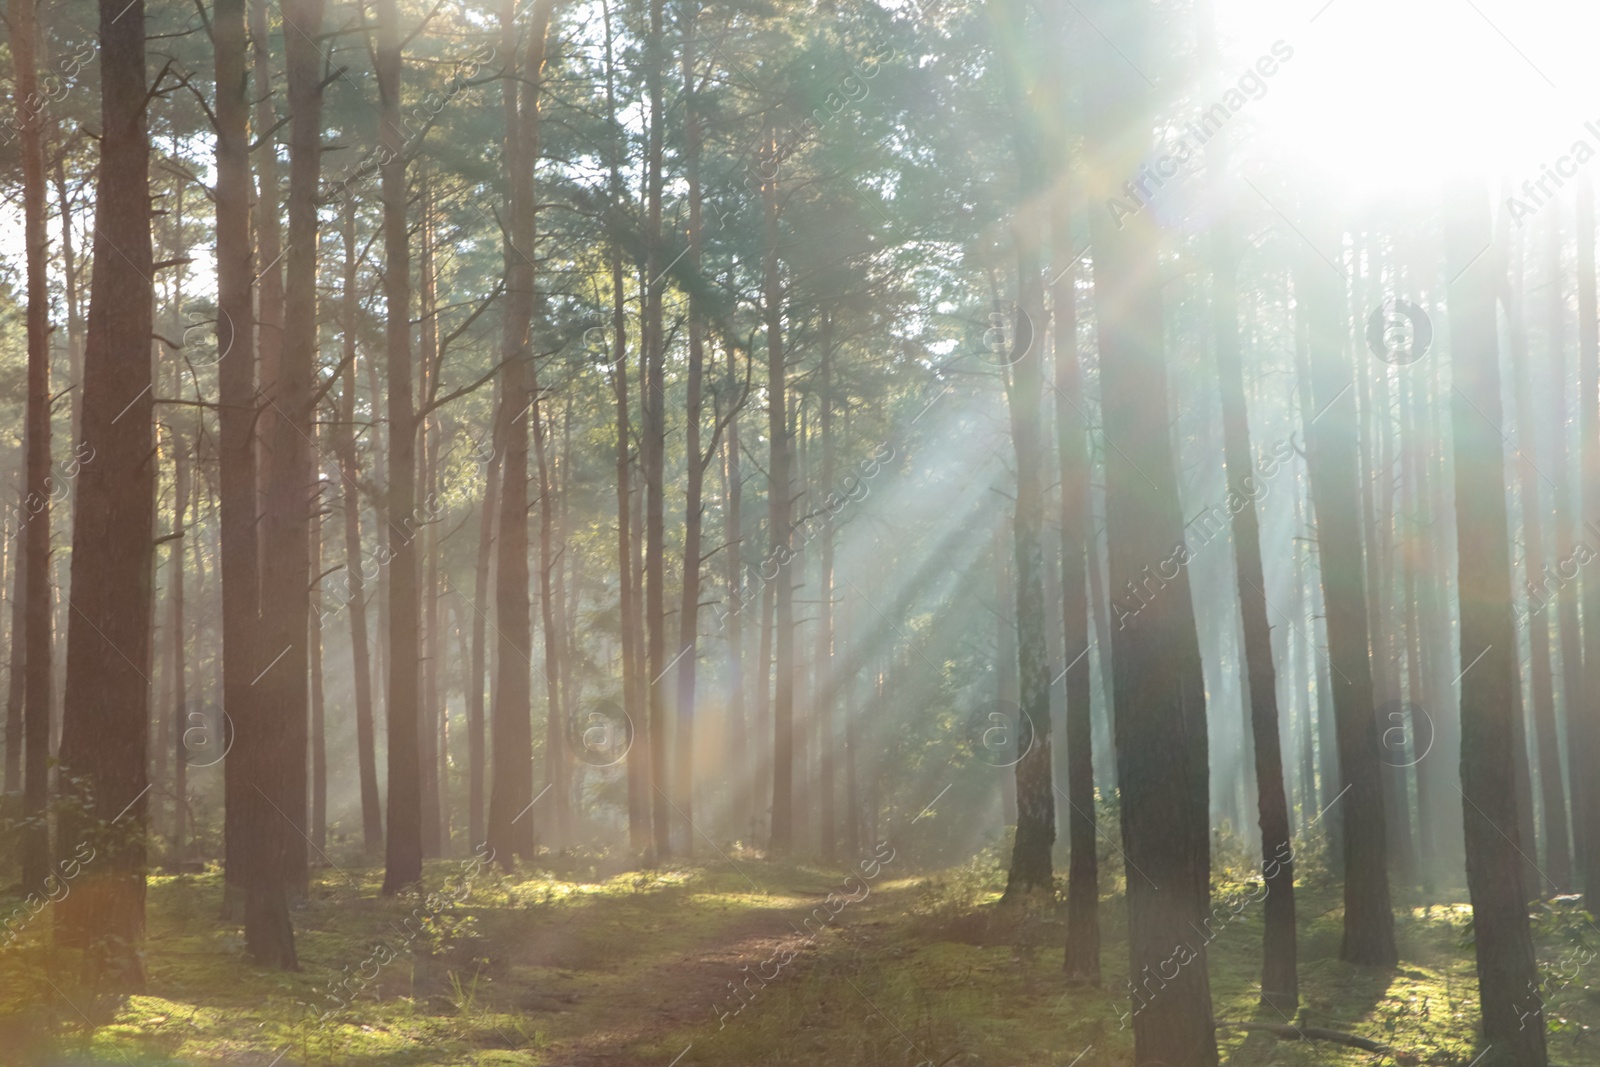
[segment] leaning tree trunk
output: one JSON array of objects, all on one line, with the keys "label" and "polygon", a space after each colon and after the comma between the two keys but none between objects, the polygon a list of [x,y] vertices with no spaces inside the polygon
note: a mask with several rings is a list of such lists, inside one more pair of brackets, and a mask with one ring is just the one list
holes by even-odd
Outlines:
[{"label": "leaning tree trunk", "polygon": [[1468,886],[1471,901],[1484,1042],[1492,1051],[1488,1063],[1540,1067],[1546,1063],[1544,1018],[1535,983],[1539,981],[1522,882],[1522,857],[1514,840],[1517,815],[1513,779],[1513,691],[1518,685],[1506,496],[1492,259],[1479,257],[1490,238],[1486,189],[1469,182],[1448,192],[1446,224],[1447,269],[1453,279],[1448,292],[1457,527],[1461,662],[1470,665],[1471,677],[1460,686],[1462,743],[1461,766]]},{"label": "leaning tree trunk", "polygon": [[27,395],[25,440],[26,506],[21,517],[27,533],[19,565],[23,569],[25,673],[23,708],[24,782],[21,870],[23,890],[31,893],[42,888],[51,870],[48,817],[49,722],[52,681],[51,587],[49,583],[51,464],[48,259],[42,105],[37,105],[37,49],[41,36],[37,20],[37,0],[15,0],[9,4],[22,161],[26,279]]},{"label": "leaning tree trunk", "polygon": [[[1359,460],[1352,368],[1346,353],[1341,289],[1334,268],[1314,251],[1305,251],[1296,271],[1296,296],[1307,312],[1312,409],[1305,410],[1306,453],[1320,557],[1339,767],[1344,785],[1331,803],[1339,802],[1343,828],[1345,932],[1339,957],[1355,964],[1386,967],[1397,962],[1386,855],[1387,851],[1363,577],[1357,477]],[[1312,248],[1337,247],[1336,230],[1313,219]]]},{"label": "leaning tree trunk", "polygon": [[[1139,1067],[1210,1067],[1218,1062],[1204,939],[1196,935],[1209,910],[1209,818],[1204,680],[1186,568],[1182,567],[1136,614],[1123,613],[1112,636],[1114,711],[1123,847],[1128,863],[1127,894],[1131,975],[1160,969],[1179,945],[1188,945],[1191,959],[1133,1016],[1134,1062]],[[1106,499],[1111,588],[1134,590],[1159,561],[1186,558],[1170,423],[1156,224],[1147,210],[1117,226],[1106,211],[1090,214],[1104,432],[1107,442]],[[1093,204],[1118,193],[1110,176],[1136,173],[1149,145],[1127,131],[1151,129],[1147,88],[1136,69],[1145,63],[1146,3],[1096,0],[1087,15],[1122,51],[1090,41],[1092,61],[1083,82]]]},{"label": "leaning tree trunk", "polygon": [[139,666],[149,661],[152,590],[154,483],[150,341],[153,304],[144,0],[101,0],[99,7],[101,102],[100,157],[92,262],[93,278],[84,371],[83,441],[94,458],[83,466],[76,485],[64,717],[59,755],[61,780],[76,802],[61,818],[62,839],[88,842],[96,854],[55,909],[59,942],[92,951],[87,969],[105,988],[142,988],[146,869],[148,680]]}]

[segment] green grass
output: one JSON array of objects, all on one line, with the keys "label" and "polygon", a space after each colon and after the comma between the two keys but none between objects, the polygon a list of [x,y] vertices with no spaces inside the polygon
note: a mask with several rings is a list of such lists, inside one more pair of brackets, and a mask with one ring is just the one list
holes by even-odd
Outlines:
[{"label": "green grass", "polygon": [[[1110,1067],[1131,1061],[1131,1030],[1124,1029],[1125,914],[1118,895],[1102,900],[1104,990],[1066,984],[1060,974],[1063,915],[1053,903],[1000,910],[993,855],[936,876],[914,876],[892,864],[808,943],[796,930],[828,892],[849,893],[844,872],[738,854],[729,862],[616,875],[481,872],[465,901],[439,909],[378,895],[381,870],[319,870],[309,900],[294,913],[301,973],[264,972],[246,961],[240,929],[220,921],[221,881],[216,871],[151,879],[145,994],[118,998],[82,985],[70,954],[52,954],[46,912],[0,958],[0,1063],[266,1064],[443,1065],[669,1064],[813,1065],[981,1064]],[[1473,1060],[1477,1010],[1469,911],[1462,905],[1411,908],[1397,916],[1403,964],[1392,973],[1353,968],[1336,961],[1341,916],[1337,889],[1315,881],[1297,889],[1302,1006],[1294,1024],[1344,1030],[1389,1043],[1399,1057],[1227,1028],[1220,1033],[1226,1062],[1244,1067],[1424,1063],[1464,1067]],[[1600,959],[1561,979],[1560,962],[1591,929],[1571,908],[1551,907],[1536,924],[1541,960],[1550,970],[1551,1059],[1568,1067],[1600,1063]],[[1227,1021],[1288,1022],[1256,1003],[1262,909],[1255,903],[1220,930],[1208,950],[1215,1013]],[[356,995],[325,1000],[329,984],[362,973],[369,979]],[[453,861],[428,867],[428,885],[438,887],[462,868]],[[1219,901],[1244,891],[1240,883],[1218,880]],[[403,923],[416,912],[422,933],[407,942]],[[387,942],[395,958],[379,966],[373,951]],[[320,1022],[308,1003],[327,1004],[333,1012]]]}]

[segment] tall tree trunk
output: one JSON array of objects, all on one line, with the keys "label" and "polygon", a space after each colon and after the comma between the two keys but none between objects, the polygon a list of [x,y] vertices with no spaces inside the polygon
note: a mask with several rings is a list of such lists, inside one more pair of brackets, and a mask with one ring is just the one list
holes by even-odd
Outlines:
[{"label": "tall tree trunk", "polygon": [[545,749],[546,782],[551,794],[550,836],[553,847],[566,848],[570,843],[565,836],[566,822],[564,808],[569,798],[566,780],[567,765],[561,680],[561,596],[554,579],[558,562],[556,555],[555,501],[547,446],[546,407],[548,399],[539,388],[536,374],[530,366],[533,399],[533,434],[539,490],[539,513],[540,601],[547,703]]},{"label": "tall tree trunk", "polygon": [[1061,538],[1063,623],[1066,701],[1065,740],[1066,744],[1069,860],[1065,970],[1069,979],[1096,984],[1101,980],[1096,808],[1091,707],[1091,670],[1089,661],[1088,544],[1093,535],[1086,422],[1078,352],[1076,294],[1077,277],[1073,265],[1070,203],[1064,183],[1052,197],[1050,222],[1054,337],[1057,448],[1061,474]]},{"label": "tall tree trunk", "polygon": [[313,501],[309,541],[309,569],[312,585],[308,616],[308,645],[311,779],[310,828],[311,845],[319,854],[325,852],[327,823],[327,760],[322,640],[320,623],[322,598],[320,587],[322,548],[322,512],[320,464],[314,463],[313,469],[317,476],[314,482],[319,494]]},{"label": "tall tree trunk", "polygon": [[247,950],[263,965],[288,970],[298,969],[287,897],[304,892],[306,883],[308,708],[309,521],[313,500],[311,441],[317,345],[316,317],[317,195],[321,146],[321,53],[313,43],[322,29],[322,0],[300,0],[284,6],[287,90],[291,117],[287,260],[282,345],[275,378],[263,376],[264,395],[277,414],[262,441],[271,458],[264,465],[262,540],[263,573],[272,577],[262,583],[259,634],[260,651],[267,659],[253,684],[260,692],[259,712],[240,741],[256,771],[251,802],[251,841],[260,845],[246,890],[245,931]]},{"label": "tall tree trunk", "polygon": [[[535,237],[533,172],[539,153],[539,104],[547,31],[554,0],[537,0],[532,9],[526,53],[519,62],[508,62],[504,83],[509,214],[505,237],[507,296],[502,339],[502,386],[497,437],[504,445],[496,567],[497,685],[492,709],[494,745],[487,842],[498,861],[508,869],[516,856],[532,859],[535,845],[534,822],[524,820],[532,803],[531,649],[532,645],[528,560],[528,410],[535,401],[530,332],[533,308]],[[508,57],[517,56],[514,4],[508,2],[501,16]]]},{"label": "tall tree trunk", "polygon": [[[1584,528],[1600,528],[1600,324],[1597,320],[1594,195],[1591,180],[1580,174],[1576,202],[1579,363],[1579,430],[1581,442],[1581,511]],[[1582,836],[1584,906],[1593,914],[1600,914],[1600,787],[1594,786],[1600,773],[1600,625],[1583,627],[1583,664],[1582,695],[1570,727],[1580,770],[1573,778],[1586,784],[1579,794],[1582,809],[1574,811],[1573,821]],[[1583,576],[1581,617],[1586,620],[1600,619],[1600,576],[1590,570]]]},{"label": "tall tree trunk", "polygon": [[100,0],[101,136],[91,298],[84,373],[84,440],[94,459],[84,464],[77,481],[70,577],[72,591],[60,771],[78,803],[60,820],[63,839],[94,842],[96,858],[54,910],[60,942],[92,951],[88,971],[106,987],[129,990],[142,988],[146,868],[148,680],[137,665],[148,662],[152,589],[154,483],[150,339],[153,325],[144,3],[140,0]]},{"label": "tall tree trunk", "polygon": [[423,830],[419,736],[421,717],[419,701],[420,599],[416,536],[417,419],[414,402],[410,322],[411,288],[405,139],[401,116],[402,44],[397,0],[376,0],[378,40],[375,52],[380,104],[380,182],[383,211],[385,326],[389,423],[387,509],[389,560],[387,736],[387,830],[384,894],[389,896],[420,882],[422,876]]},{"label": "tall tree trunk", "polygon": [[[474,594],[471,633],[472,644],[466,694],[468,762],[468,817],[469,845],[474,849],[485,840],[486,761],[485,714],[484,702],[487,635],[487,616],[483,608],[488,598],[492,556],[495,545],[494,533],[499,514],[501,442],[491,430],[491,451],[486,472],[483,504],[480,511],[477,559],[474,572]],[[495,409],[498,409],[499,385],[497,381]]]},{"label": "tall tree trunk", "polygon": [[1452,408],[1459,563],[1461,661],[1473,675],[1461,685],[1462,783],[1467,860],[1484,1041],[1492,1051],[1490,1062],[1540,1067],[1546,1063],[1544,1018],[1535,987],[1538,978],[1521,876],[1521,858],[1512,836],[1517,818],[1513,789],[1511,708],[1517,683],[1517,642],[1512,620],[1511,561],[1507,537],[1500,384],[1495,315],[1493,261],[1478,258],[1490,239],[1486,190],[1472,182],[1447,191],[1446,259],[1452,280],[1448,295],[1453,391]]},{"label": "tall tree trunk", "polygon": [[[418,674],[418,759],[422,850],[425,858],[442,855],[441,814],[442,783],[438,740],[441,714],[438,679],[440,652],[438,606],[438,524],[434,520],[437,485],[438,420],[422,416],[417,426],[421,447],[419,481],[422,491],[416,535],[420,540]],[[425,174],[418,179],[422,188],[419,263],[419,340],[420,392],[424,406],[436,395],[439,353],[433,237],[433,204],[431,184]]]},{"label": "tall tree trunk", "polygon": [[662,313],[662,207],[665,112],[664,89],[665,43],[663,34],[664,0],[650,0],[648,7],[649,26],[644,48],[645,78],[649,103],[649,119],[645,169],[646,194],[645,271],[641,332],[646,379],[641,398],[643,422],[642,456],[645,484],[645,535],[644,556],[648,743],[652,802],[652,855],[655,863],[670,855],[670,837],[665,690],[659,685],[669,666],[666,659],[664,500],[665,406]]},{"label": "tall tree trunk", "polygon": [[[1293,852],[1281,754],[1276,670],[1266,596],[1256,499],[1259,495],[1251,446],[1238,322],[1238,264],[1232,224],[1234,202],[1226,140],[1216,136],[1205,145],[1211,184],[1212,319],[1219,379],[1228,497],[1243,634],[1243,649],[1262,852],[1262,875],[1265,885],[1261,1002],[1290,1018],[1298,1008],[1298,991]],[[1206,32],[1208,43],[1212,33],[1208,20]]]},{"label": "tall tree trunk", "polygon": [[702,495],[706,462],[715,451],[700,454],[704,353],[704,323],[698,286],[702,254],[702,202],[700,182],[701,129],[695,77],[695,28],[699,4],[691,1],[683,10],[684,32],[681,60],[686,105],[684,147],[689,206],[687,270],[696,281],[689,294],[687,392],[685,405],[686,498],[682,574],[676,678],[675,761],[672,785],[687,858],[694,849],[694,756],[698,626],[702,555],[703,508]]},{"label": "tall tree trunk", "polygon": [[[731,789],[728,799],[733,813],[748,812],[756,799],[752,794],[754,772],[751,759],[750,728],[747,719],[747,685],[745,675],[745,629],[743,573],[743,477],[740,450],[740,412],[744,399],[729,397],[727,402],[736,406],[726,414],[724,512],[725,558],[728,608],[723,617],[727,639],[728,739],[724,753]],[[738,379],[734,344],[728,343],[726,381],[730,390]]]},{"label": "tall tree trunk", "polygon": [[[273,101],[273,74],[269,18],[273,0],[249,0],[250,38],[253,55],[253,86],[256,131],[262,139],[256,159],[257,188],[251,216],[256,244],[255,279],[258,284],[254,319],[257,337],[254,353],[258,361],[258,379],[264,389],[278,379],[285,316],[284,257],[280,229],[280,183],[277,141],[278,113]],[[269,404],[258,411],[255,431],[259,445],[256,451],[258,506],[264,514],[272,451],[268,444],[273,438],[274,424],[280,416]],[[258,551],[266,552],[264,538],[258,538]]]},{"label": "tall tree trunk", "polygon": [[[1195,935],[1209,910],[1209,818],[1204,681],[1186,568],[1179,567],[1176,576],[1131,618],[1124,613],[1113,636],[1114,707],[1123,846],[1130,870],[1127,880],[1130,974],[1160,969],[1180,944],[1190,944],[1193,958],[1133,1018],[1136,1066],[1210,1067],[1218,1062],[1204,941]],[[1107,212],[1090,215],[1104,426],[1107,439],[1106,498],[1111,587],[1131,591],[1149,580],[1151,562],[1186,555],[1170,429],[1156,224],[1147,210],[1116,227]],[[1101,203],[1116,192],[1109,176],[1136,173],[1149,145],[1127,131],[1151,129],[1146,87],[1136,70],[1145,64],[1146,3],[1096,0],[1086,14],[1127,57],[1091,41],[1092,61],[1084,79],[1086,142],[1096,183],[1090,202]]]},{"label": "tall tree trunk", "polygon": [[[257,640],[259,585],[256,352],[249,143],[249,85],[246,68],[246,0],[217,0],[213,15],[217,125],[216,176],[217,345],[219,395],[218,446],[222,623],[223,736],[214,740],[231,755],[240,730],[250,732],[259,694],[252,684],[266,663]],[[248,809],[259,803],[250,751],[242,750],[223,763],[225,876],[223,914],[236,921],[243,919],[244,893],[255,857],[245,844]]]},{"label": "tall tree trunk", "polygon": [[[835,694],[840,684],[849,683],[834,676],[834,529],[831,515],[823,516],[818,556],[819,619],[815,661],[817,676],[815,712],[817,745],[821,856],[830,865],[836,860],[838,847],[836,800],[836,750],[834,713]],[[824,493],[832,495],[835,475],[835,445],[833,423],[833,317],[826,308],[823,312],[821,368],[819,401],[821,446],[823,454],[821,476]],[[828,507],[825,496],[821,507]]]},{"label": "tall tree trunk", "polygon": [[[1391,967],[1398,960],[1390,901],[1385,822],[1368,640],[1357,480],[1360,460],[1351,364],[1346,354],[1340,292],[1332,268],[1316,251],[1306,251],[1296,269],[1296,299],[1307,310],[1311,405],[1304,407],[1307,464],[1314,509],[1325,610],[1331,687],[1342,789],[1325,803],[1338,802],[1341,812],[1345,915],[1341,959],[1366,966]],[[1309,235],[1310,248],[1338,247],[1336,231],[1315,218],[1316,232]]]},{"label": "tall tree trunk", "polygon": [[5,793],[14,794],[23,792],[22,760],[24,728],[23,715],[26,669],[26,547],[27,525],[23,518],[29,510],[27,485],[26,458],[18,498],[19,522],[13,537],[10,528],[6,530],[11,560],[12,595],[5,740],[6,746]]},{"label": "tall tree trunk", "polygon": [[[1004,900],[1016,900],[1033,889],[1053,894],[1052,849],[1056,835],[1049,693],[1051,677],[1048,656],[1043,549],[1044,442],[1040,414],[1043,373],[1042,355],[1035,351],[1034,324],[1044,322],[1041,264],[1041,220],[1031,212],[1017,215],[1012,227],[1018,255],[1019,291],[1009,394],[1011,432],[1017,464],[1017,495],[1013,526],[1014,578],[1020,711],[1015,738],[1016,830]],[[1036,173],[1036,163],[1023,163],[1025,173]],[[1002,661],[998,669],[1009,671],[1010,664]]]},{"label": "tall tree trunk", "polygon": [[[1573,386],[1572,369],[1564,350],[1566,301],[1562,275],[1562,241],[1559,217],[1551,203],[1547,246],[1546,275],[1549,354],[1547,363],[1552,369],[1549,412],[1556,434],[1555,543],[1558,565],[1564,569],[1568,560],[1574,560],[1576,524],[1572,496],[1572,439],[1568,406],[1569,389]],[[1562,710],[1567,732],[1564,753],[1570,773],[1571,809],[1574,824],[1585,811],[1582,799],[1584,784],[1581,774],[1582,706],[1583,682],[1582,636],[1578,619],[1580,583],[1563,579],[1556,593],[1562,680]],[[1572,867],[1567,881],[1557,887],[1568,893],[1577,885],[1584,866],[1583,851],[1584,830],[1581,825],[1573,825]]]},{"label": "tall tree trunk", "polygon": [[173,532],[179,535],[175,541],[172,560],[174,568],[169,594],[171,638],[172,716],[169,738],[175,759],[173,780],[174,812],[171,841],[171,858],[180,870],[186,854],[187,818],[187,764],[183,739],[188,719],[185,604],[185,561],[189,547],[197,533],[186,529],[192,478],[187,445],[181,438],[176,452]]},{"label": "tall tree trunk", "polygon": [[41,888],[51,869],[48,819],[49,725],[52,684],[51,586],[49,582],[51,465],[48,239],[46,227],[46,187],[42,105],[37,101],[37,51],[41,38],[36,0],[12,0],[8,5],[16,83],[17,116],[21,133],[26,275],[27,398],[25,439],[27,505],[22,516],[27,536],[19,564],[23,570],[25,672],[23,726],[25,752],[23,814],[26,821],[21,850],[22,887],[30,893]]},{"label": "tall tree trunk", "polygon": [[347,198],[343,214],[344,261],[341,332],[343,336],[340,415],[335,438],[341,475],[341,500],[344,524],[345,572],[344,591],[350,613],[352,680],[364,851],[375,855],[383,846],[382,802],[377,784],[372,679],[368,640],[366,577],[362,557],[359,480],[360,469],[355,437],[358,294],[356,290],[357,272],[355,202]]},{"label": "tall tree trunk", "polygon": [[[1535,867],[1528,878],[1528,896],[1537,898],[1558,891],[1572,880],[1559,734],[1556,725],[1550,639],[1551,614],[1541,610],[1527,615],[1530,654],[1528,666],[1532,705],[1532,718],[1539,770],[1540,797],[1544,820],[1543,869],[1532,864],[1538,850],[1533,837],[1524,842],[1524,867]],[[1523,305],[1523,258],[1519,241],[1511,263],[1513,237],[1508,215],[1497,233],[1505,271],[1496,280],[1506,309],[1510,347],[1510,368],[1515,398],[1517,487],[1521,506],[1525,574],[1529,587],[1545,573],[1544,516],[1539,458],[1539,425],[1534,416],[1530,363]]]},{"label": "tall tree trunk", "polygon": [[779,272],[779,193],[776,162],[777,134],[768,130],[765,157],[774,161],[772,177],[763,176],[764,234],[763,301],[767,343],[769,471],[768,485],[770,561],[775,564],[773,653],[776,673],[773,707],[771,850],[780,856],[790,851],[794,842],[793,811],[794,621],[791,535],[791,451],[782,320],[782,287]]}]

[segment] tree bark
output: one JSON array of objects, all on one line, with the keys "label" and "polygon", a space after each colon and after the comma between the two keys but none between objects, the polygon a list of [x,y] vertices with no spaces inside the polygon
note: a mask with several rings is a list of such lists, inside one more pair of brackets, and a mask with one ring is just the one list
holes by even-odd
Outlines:
[{"label": "tree bark", "polygon": [[85,950],[99,941],[86,969],[104,988],[141,989],[146,868],[148,680],[138,665],[149,662],[152,586],[154,481],[150,352],[153,304],[144,0],[100,0],[101,135],[91,297],[84,372],[84,440],[92,455],[79,474],[74,520],[64,717],[60,751],[60,779],[79,803],[61,819],[61,839],[91,844],[96,856],[55,909],[58,942]]},{"label": "tree bark", "polygon": [[1101,978],[1096,809],[1089,654],[1088,544],[1093,535],[1086,422],[1078,353],[1076,291],[1077,277],[1073,264],[1070,202],[1064,184],[1052,198],[1051,243],[1056,432],[1061,478],[1061,558],[1066,705],[1065,738],[1066,743],[1069,859],[1066,946],[1063,971],[1072,979],[1098,985]]},{"label": "tree bark", "polygon": [[1472,181],[1446,191],[1446,266],[1453,279],[1448,294],[1457,526],[1461,661],[1473,675],[1460,686],[1462,739],[1461,766],[1468,887],[1471,898],[1483,1034],[1491,1064],[1543,1067],[1546,1062],[1544,1018],[1535,986],[1538,979],[1521,875],[1522,858],[1513,839],[1517,816],[1513,783],[1513,690],[1518,686],[1516,636],[1512,620],[1511,561],[1507,535],[1500,384],[1495,315],[1493,261],[1479,257],[1490,238],[1486,189]]},{"label": "tree bark", "polygon": [[770,553],[762,568],[762,579],[769,564],[775,564],[773,654],[776,675],[773,705],[771,852],[783,856],[794,846],[793,797],[794,636],[791,531],[791,453],[782,316],[782,289],[779,271],[779,193],[775,130],[769,130],[762,164],[771,159],[773,175],[761,174],[764,214],[763,308],[767,341],[769,470],[768,492]]},{"label": "tree bark", "polygon": [[[1326,621],[1331,687],[1342,788],[1329,803],[1338,802],[1341,810],[1345,916],[1340,959],[1366,966],[1389,967],[1398,961],[1390,899],[1385,823],[1367,627],[1358,487],[1359,456],[1352,368],[1346,355],[1340,291],[1332,267],[1314,251],[1306,251],[1296,269],[1296,298],[1306,308],[1312,406],[1304,410],[1307,464],[1314,508]],[[1310,248],[1338,247],[1336,230],[1317,221]]]},{"label": "tree bark", "polygon": [[[230,755],[241,729],[249,733],[259,694],[252,684],[265,662],[258,662],[259,567],[256,362],[253,249],[251,239],[251,180],[249,150],[249,86],[246,68],[246,0],[218,0],[213,12],[217,128],[215,209],[218,310],[216,329],[219,392],[218,447],[222,623],[223,737],[204,739]],[[250,751],[244,750],[223,762],[225,878],[223,915],[242,921],[245,885],[250,881],[251,850],[245,847],[245,825],[250,808],[259,803]]]},{"label": "tree bark", "polygon": [[[1543,868],[1533,865],[1538,845],[1532,837],[1524,843],[1524,866],[1534,868],[1528,879],[1528,895],[1535,898],[1559,891],[1571,882],[1571,863],[1559,736],[1556,724],[1550,636],[1551,615],[1543,610],[1534,610],[1530,600],[1527,618],[1530,654],[1527,667],[1532,701],[1532,718],[1539,773],[1540,800],[1543,811]],[[1544,516],[1539,458],[1539,427],[1534,415],[1528,343],[1523,305],[1523,268],[1520,242],[1511,263],[1513,237],[1508,215],[1499,228],[1503,273],[1496,279],[1507,314],[1515,408],[1517,485],[1521,508],[1525,576],[1529,587],[1545,573]]]},{"label": "tree bark", "polygon": [[382,802],[377,783],[371,664],[370,660],[365,563],[362,557],[359,480],[360,470],[355,438],[358,295],[356,290],[357,272],[355,200],[346,199],[343,214],[344,263],[342,305],[343,359],[341,377],[340,417],[335,439],[341,475],[341,500],[344,524],[345,577],[343,594],[350,612],[354,714],[364,850],[375,855],[383,846]]},{"label": "tree bark", "polygon": [[1275,666],[1255,499],[1260,495],[1251,445],[1238,322],[1238,266],[1232,226],[1233,196],[1225,138],[1218,136],[1206,143],[1207,166],[1211,182],[1212,314],[1220,392],[1228,498],[1244,644],[1243,653],[1256,786],[1265,891],[1261,1003],[1291,1018],[1298,1007],[1298,991],[1293,850],[1290,837],[1289,807],[1284,785]]},{"label": "tree bark", "polygon": [[27,394],[25,440],[26,506],[21,517],[27,535],[19,563],[23,570],[25,677],[23,700],[24,785],[21,860],[22,887],[29,893],[41,889],[50,872],[50,844],[47,812],[49,792],[49,724],[52,684],[51,590],[49,568],[51,533],[51,460],[48,247],[42,101],[37,97],[37,51],[41,38],[36,0],[13,0],[9,5],[23,184],[27,360]]},{"label": "tree bark", "polygon": [[389,424],[387,508],[389,582],[387,728],[387,835],[383,894],[392,895],[421,882],[423,847],[419,697],[420,599],[416,536],[417,419],[414,403],[410,324],[411,286],[405,139],[401,116],[402,45],[397,0],[377,0],[376,72],[380,99],[380,182],[383,213],[385,325]]},{"label": "tree bark", "polygon": [[[1164,560],[1187,559],[1170,431],[1156,224],[1147,210],[1116,226],[1106,210],[1090,214],[1103,418],[1107,442],[1106,499],[1111,588],[1133,592],[1146,582],[1152,598],[1135,613],[1121,612],[1113,635],[1114,709],[1123,845],[1129,868],[1127,883],[1130,973],[1149,983],[1180,944],[1189,944],[1192,958],[1133,1018],[1135,1063],[1213,1067],[1218,1062],[1204,940],[1195,934],[1209,909],[1209,816],[1204,682],[1187,573],[1183,566],[1158,589],[1151,577]],[[1136,70],[1145,63],[1146,4],[1096,0],[1085,15],[1121,48],[1122,55],[1094,40],[1083,86],[1093,204],[1118,193],[1109,176],[1135,173],[1150,145],[1127,131],[1151,129],[1146,87]]]}]

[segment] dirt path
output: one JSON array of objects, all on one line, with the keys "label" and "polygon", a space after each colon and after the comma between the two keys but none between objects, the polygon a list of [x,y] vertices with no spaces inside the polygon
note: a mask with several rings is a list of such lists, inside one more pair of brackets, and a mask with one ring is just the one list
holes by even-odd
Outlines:
[{"label": "dirt path", "polygon": [[[548,1064],[572,1067],[668,1067],[692,1045],[714,1042],[720,1028],[719,1011],[731,1014],[720,1022],[732,1025],[731,1013],[741,1004],[732,986],[760,973],[763,964],[786,952],[794,955],[783,971],[801,969],[827,950],[822,939],[809,937],[799,929],[810,911],[804,903],[782,907],[756,909],[729,920],[711,939],[703,940],[677,958],[639,970],[621,969],[616,980],[587,995],[584,1017],[607,1019],[605,1027],[555,1041],[548,1051]],[[871,914],[868,899],[844,908],[828,926],[838,929],[859,922]],[[669,1034],[693,1031],[680,1048],[669,1049],[664,1057],[659,1050]],[[746,994],[752,1014],[761,1011],[760,997]],[[819,906],[824,894],[818,894],[811,906]]]}]

